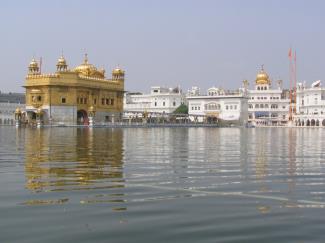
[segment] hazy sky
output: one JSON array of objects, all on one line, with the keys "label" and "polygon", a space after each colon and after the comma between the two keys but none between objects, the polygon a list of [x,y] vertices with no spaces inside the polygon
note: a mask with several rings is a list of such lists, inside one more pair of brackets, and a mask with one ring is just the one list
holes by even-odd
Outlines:
[{"label": "hazy sky", "polygon": [[84,52],[88,52],[89,62],[99,67],[104,67],[108,77],[112,69],[118,64],[126,70],[126,91],[148,91],[152,85],[173,86],[180,85],[184,91],[193,86],[198,86],[203,90],[212,86],[234,89],[240,87],[242,79],[248,79],[252,87],[257,72],[262,64],[273,80],[281,78],[288,87],[289,70],[288,65],[288,51],[291,46],[297,50],[298,80],[305,80],[310,83],[318,79],[325,79],[325,1],[307,0],[303,1],[295,0],[227,0],[221,1],[211,0],[128,0],[102,1],[90,0],[36,1],[32,0],[24,1],[9,0],[0,2],[0,17],[1,43],[0,47],[1,91],[24,92],[23,86],[28,64],[34,55],[37,59],[42,55],[44,72],[54,72],[57,60],[62,50],[71,69],[83,61]]}]

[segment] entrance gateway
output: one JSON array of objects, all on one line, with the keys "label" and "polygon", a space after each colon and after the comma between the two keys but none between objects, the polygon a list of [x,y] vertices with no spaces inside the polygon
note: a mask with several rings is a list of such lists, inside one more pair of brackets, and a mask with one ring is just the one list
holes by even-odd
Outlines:
[{"label": "entrance gateway", "polygon": [[77,125],[88,125],[89,123],[89,121],[87,113],[85,110],[78,110],[77,113]]}]

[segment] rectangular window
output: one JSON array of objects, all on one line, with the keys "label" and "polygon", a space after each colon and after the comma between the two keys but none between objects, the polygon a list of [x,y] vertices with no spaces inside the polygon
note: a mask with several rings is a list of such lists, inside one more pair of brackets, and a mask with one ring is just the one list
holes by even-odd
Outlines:
[{"label": "rectangular window", "polygon": [[157,102],[156,103],[155,101],[154,106],[157,106]]},{"label": "rectangular window", "polygon": [[173,105],[174,106],[176,106],[176,102],[174,100]]},{"label": "rectangular window", "polygon": [[165,106],[165,102],[163,102],[163,106]]},{"label": "rectangular window", "polygon": [[97,99],[95,97],[93,104],[96,105],[97,103]]},{"label": "rectangular window", "polygon": [[78,96],[77,98],[77,104],[79,104],[80,103],[79,98]]},{"label": "rectangular window", "polygon": [[106,105],[109,105],[109,99],[106,99]]},{"label": "rectangular window", "polygon": [[111,105],[114,105],[114,99],[111,99]]},{"label": "rectangular window", "polygon": [[62,96],[61,101],[63,104],[66,103],[66,99],[67,98],[63,97]]},{"label": "rectangular window", "polygon": [[84,98],[84,104],[87,104],[87,98]]},{"label": "rectangular window", "polygon": [[106,99],[102,98],[102,105],[105,105],[105,100]]}]

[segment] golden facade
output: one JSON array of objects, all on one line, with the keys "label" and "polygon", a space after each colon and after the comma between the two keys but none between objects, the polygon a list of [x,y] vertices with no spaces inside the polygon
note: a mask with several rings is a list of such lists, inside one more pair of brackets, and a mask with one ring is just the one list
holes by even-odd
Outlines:
[{"label": "golden facade", "polygon": [[68,65],[63,55],[58,59],[56,72],[52,74],[45,74],[41,73],[38,63],[34,58],[29,65],[29,70],[24,87],[26,88],[26,109],[28,122],[34,123],[38,119],[44,124],[80,124],[87,125],[89,121],[89,116],[93,117],[94,121],[99,122],[111,122],[118,121],[122,118],[123,104],[124,82],[124,71],[119,68],[113,69],[111,79],[105,78],[105,69],[98,69],[93,65],[88,62],[87,53],[82,64],[72,69],[68,69]]}]

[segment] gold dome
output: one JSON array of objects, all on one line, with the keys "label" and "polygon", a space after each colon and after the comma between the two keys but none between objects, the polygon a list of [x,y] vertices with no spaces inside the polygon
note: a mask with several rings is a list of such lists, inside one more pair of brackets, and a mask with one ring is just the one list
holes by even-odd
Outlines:
[{"label": "gold dome", "polygon": [[94,112],[95,110],[94,106],[90,106],[89,110],[87,111],[91,112]]},{"label": "gold dome", "polygon": [[18,106],[15,111],[16,114],[20,114],[21,112],[21,110]]},{"label": "gold dome", "polygon": [[36,60],[34,59],[36,58],[33,58],[29,65],[30,68],[38,68],[38,64]]},{"label": "gold dome", "polygon": [[123,71],[120,67],[115,67],[117,68],[113,69],[112,74],[119,75],[124,75],[125,71],[124,73],[124,69]]},{"label": "gold dome", "polygon": [[265,72],[263,66],[262,68],[259,72],[256,77],[256,84],[259,85],[270,84],[270,80],[268,74]]},{"label": "gold dome", "polygon": [[86,53],[85,56],[84,63],[83,63],[75,68],[74,71],[83,75],[91,77],[101,78],[105,78],[103,70],[99,71],[97,69],[94,65],[88,63],[88,57]]},{"label": "gold dome", "polygon": [[67,66],[68,66],[66,61],[63,55],[62,54],[60,58],[59,58],[56,67],[57,65],[57,71],[67,71]]},{"label": "gold dome", "polygon": [[57,66],[62,66],[67,65],[65,58],[64,58],[62,54],[61,57],[58,59]]}]

